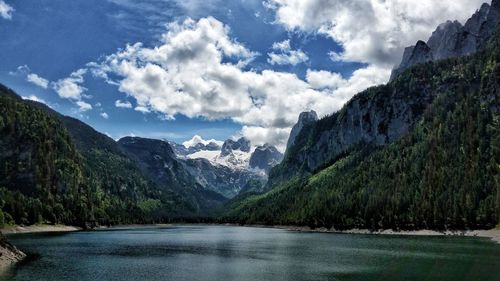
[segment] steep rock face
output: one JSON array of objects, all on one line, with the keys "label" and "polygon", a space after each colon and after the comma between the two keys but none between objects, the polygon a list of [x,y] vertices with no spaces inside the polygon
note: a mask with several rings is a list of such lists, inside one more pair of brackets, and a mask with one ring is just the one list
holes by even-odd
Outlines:
[{"label": "steep rock face", "polygon": [[434,59],[432,50],[426,43],[422,41],[418,41],[415,46],[407,47],[404,52],[402,61],[398,69],[393,72],[391,78],[392,79],[403,71],[414,65],[431,61]]},{"label": "steep rock face", "polygon": [[423,114],[424,110],[433,100],[439,90],[429,83],[422,83],[410,89],[410,85],[397,85],[393,84],[371,88],[357,95],[338,112],[305,127],[297,136],[295,144],[288,148],[283,161],[271,170],[268,183],[268,188],[297,175],[307,175],[323,167],[357,145],[370,144],[381,146],[397,140],[411,129],[418,118]]},{"label": "steep rock face", "polygon": [[313,111],[307,112],[302,112],[299,116],[298,122],[294,125],[291,131],[287,144],[287,148],[288,148],[294,144],[295,140],[295,139],[302,129],[302,128],[308,124],[315,123],[318,119],[318,117],[316,112],[312,110]]},{"label": "steep rock face", "polygon": [[433,51],[433,55],[434,59],[438,60],[447,58],[455,56],[455,51],[460,40],[459,32],[463,27],[461,23],[457,21],[447,21],[439,26],[433,33],[429,39],[427,43],[428,47]]},{"label": "steep rock face", "polygon": [[266,145],[256,147],[250,158],[249,164],[251,168],[264,170],[267,173],[273,167],[280,163],[283,158],[283,153],[279,152],[277,148],[268,144],[264,144]]},{"label": "steep rock face", "polygon": [[391,81],[407,69],[419,63],[469,55],[485,48],[487,43],[500,20],[500,0],[493,0],[491,5],[485,3],[481,7],[463,26],[457,21],[453,22],[449,21],[440,25],[426,43],[419,41],[415,46],[406,48],[400,65],[395,68],[391,75]]},{"label": "steep rock face", "polygon": [[251,146],[250,141],[247,139],[242,137],[236,141],[230,140],[226,140],[223,145],[221,151],[221,156],[226,156],[230,154],[232,152],[238,150],[244,152],[250,152]]},{"label": "steep rock face", "polygon": [[[293,145],[288,148],[282,163],[271,170],[267,187],[271,187],[294,176],[308,175],[327,166],[352,149],[368,144],[378,146],[383,146],[398,140],[409,132],[421,118],[425,110],[440,93],[450,90],[454,86],[453,81],[447,82],[424,79],[425,75],[422,71],[424,65],[413,72],[410,80],[406,75],[401,79],[397,79],[386,85],[368,89],[352,98],[340,111],[303,128],[297,136]],[[500,0],[494,0],[491,6],[486,4],[468,20],[463,28],[459,28],[457,23],[449,22],[439,27],[429,42],[434,50],[426,43],[419,41],[416,46],[407,49],[403,61],[409,63],[404,67],[411,67],[413,63],[433,61],[435,49],[440,57],[445,57],[451,54],[469,54],[475,50],[491,45],[496,36],[492,36],[497,28],[499,16]],[[456,40],[457,45],[447,51],[445,48],[449,42],[455,42],[453,31],[458,29],[461,37]],[[429,69],[438,65],[428,64]],[[441,77],[444,81],[447,77]]]}]

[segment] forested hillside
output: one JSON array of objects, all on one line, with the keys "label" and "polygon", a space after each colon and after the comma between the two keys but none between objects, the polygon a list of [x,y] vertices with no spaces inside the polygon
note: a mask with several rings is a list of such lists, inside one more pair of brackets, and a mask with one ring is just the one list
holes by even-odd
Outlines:
[{"label": "forested hillside", "polygon": [[32,224],[41,222],[71,224],[89,227],[99,224],[139,223],[159,221],[188,216],[202,216],[204,211],[199,208],[172,188],[168,183],[159,186],[142,173],[135,163],[122,152],[116,142],[78,120],[61,115],[41,104],[23,100],[6,87],[1,86],[0,91],[0,208],[0,224]]},{"label": "forested hillside", "polygon": [[[388,85],[373,88],[359,94],[339,112],[304,128],[298,136],[300,143],[287,151],[284,162],[272,171],[271,191],[263,194],[256,194],[231,202],[224,220],[241,223],[288,224],[340,229],[355,228],[384,229],[388,228],[401,229],[449,229],[490,228],[499,223],[500,213],[500,50],[498,31],[486,51],[464,58],[455,58],[437,62],[429,62],[409,69]],[[352,107],[352,103],[361,101],[372,107],[377,107],[381,110],[395,108],[395,104],[403,103],[412,107],[414,120],[409,120],[401,138],[389,141],[377,137],[382,135],[389,136],[387,126],[378,127],[375,134],[359,138],[357,144],[328,155],[319,155],[324,161],[313,162],[315,155],[307,155],[322,147],[313,147],[323,132],[333,128],[345,129],[342,118]],[[384,120],[380,124],[391,124],[391,120]],[[346,139],[341,137],[340,144]]]}]

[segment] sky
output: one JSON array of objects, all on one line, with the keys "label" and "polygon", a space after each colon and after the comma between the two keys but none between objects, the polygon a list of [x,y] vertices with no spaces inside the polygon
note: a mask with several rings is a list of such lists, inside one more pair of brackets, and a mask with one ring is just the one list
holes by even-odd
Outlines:
[{"label": "sky", "polygon": [[13,89],[24,98],[43,102],[59,112],[79,119],[115,139],[129,135],[170,140],[181,143],[197,135],[205,139],[221,140],[245,136],[255,145],[269,143],[284,149],[291,128],[296,122],[300,112],[314,110],[321,116],[331,115],[357,93],[369,87],[387,82],[392,68],[399,62],[404,48],[421,39],[426,40],[438,25],[447,20],[466,21],[484,0],[234,0],[230,1],[212,0],[0,0],[0,82]]}]

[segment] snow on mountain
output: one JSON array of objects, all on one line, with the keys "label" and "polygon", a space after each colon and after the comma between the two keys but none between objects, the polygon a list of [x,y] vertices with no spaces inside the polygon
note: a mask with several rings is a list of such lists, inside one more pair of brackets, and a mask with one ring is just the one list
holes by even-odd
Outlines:
[{"label": "snow on mountain", "polygon": [[204,140],[201,136],[197,135],[196,135],[191,139],[182,143],[186,148],[189,148],[194,147],[199,144],[204,144],[202,145],[206,146],[213,143],[217,144],[218,146],[222,146],[224,142],[213,139],[209,140]]},{"label": "snow on mountain", "polygon": [[[243,169],[248,170],[250,169],[249,162],[252,154],[255,149],[254,147],[251,147],[250,143],[246,138],[241,138],[237,141],[231,140],[226,140],[218,150],[209,150],[205,148],[207,147],[195,151],[189,154],[185,155],[186,158],[191,159],[197,159],[201,158],[209,160],[211,163],[220,165],[228,167],[234,169]],[[188,141],[190,145],[191,145],[191,141]],[[198,146],[195,143],[194,147]],[[196,136],[191,139],[194,140]]]}]

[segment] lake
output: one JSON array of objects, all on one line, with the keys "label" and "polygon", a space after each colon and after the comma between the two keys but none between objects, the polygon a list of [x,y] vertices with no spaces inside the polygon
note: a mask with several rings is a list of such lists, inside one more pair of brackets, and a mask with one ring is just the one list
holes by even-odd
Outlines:
[{"label": "lake", "polygon": [[277,229],[248,227],[187,225],[180,226],[123,228],[86,232],[40,234],[23,234],[10,236],[10,240],[23,251],[38,254],[37,258],[15,267],[3,275],[0,280],[42,280],[56,281],[61,280],[81,281],[85,280],[163,280],[187,281],[200,280],[216,281],[233,280],[243,281],[252,280],[399,280],[482,280],[500,280],[500,245],[484,238],[391,236],[316,233],[303,233]]}]

